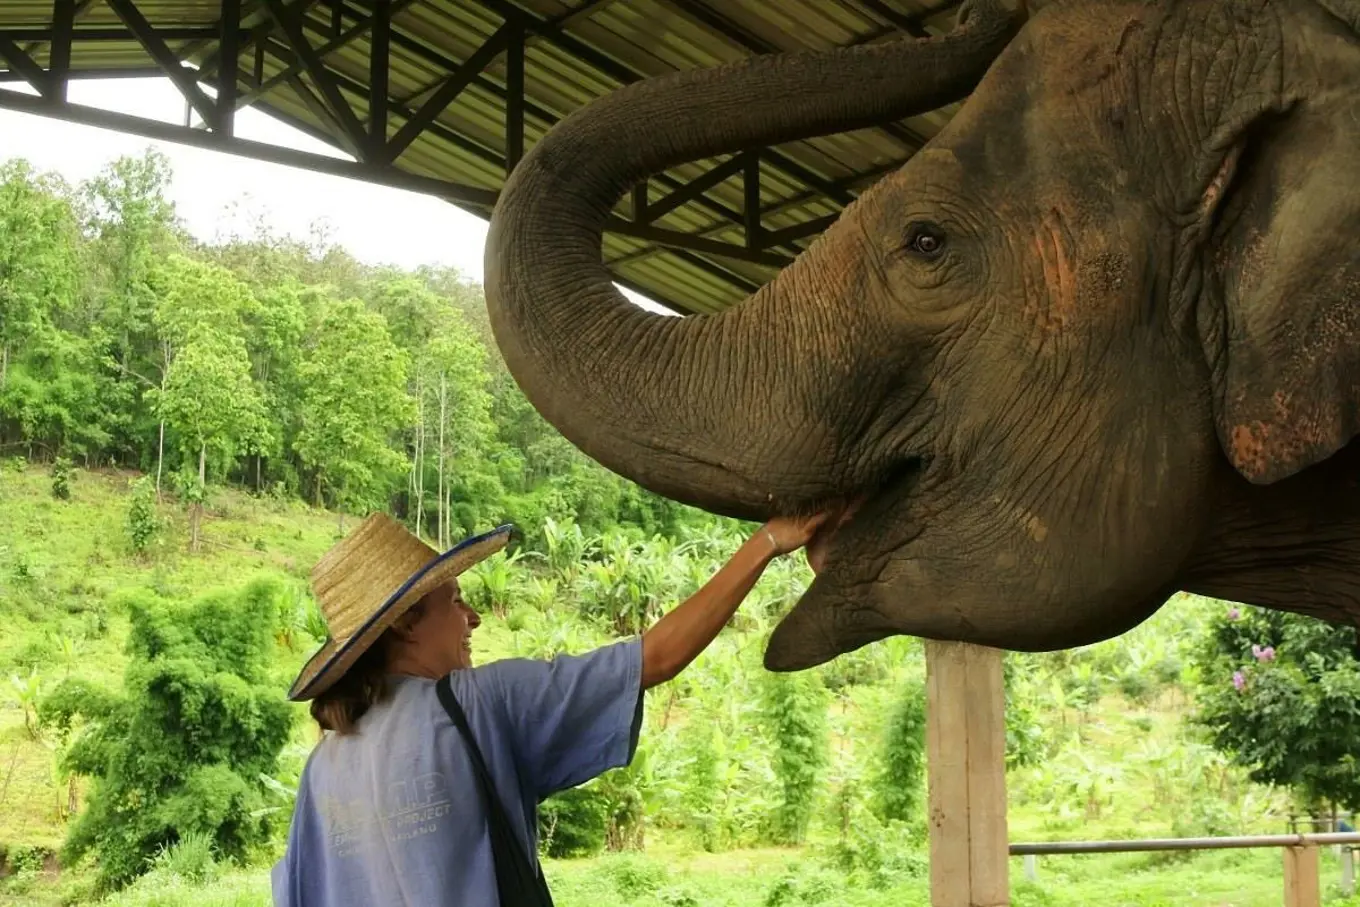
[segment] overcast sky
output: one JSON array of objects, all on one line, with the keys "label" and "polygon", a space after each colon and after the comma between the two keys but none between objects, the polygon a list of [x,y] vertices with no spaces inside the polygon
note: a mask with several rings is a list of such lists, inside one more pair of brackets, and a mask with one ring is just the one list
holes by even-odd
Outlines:
[{"label": "overcast sky", "polygon": [[[56,171],[73,183],[90,177],[118,156],[142,154],[148,146],[163,151],[173,168],[172,200],[183,223],[195,236],[206,240],[249,232],[260,217],[276,233],[308,239],[314,224],[323,226],[332,242],[342,246],[362,262],[394,264],[408,269],[425,263],[454,266],[471,279],[481,283],[486,222],[445,202],[426,195],[221,153],[0,109],[0,158],[26,157],[37,169]],[[183,123],[184,101],[167,79],[72,80],[68,95],[72,102],[173,123]],[[237,136],[337,157],[346,155],[256,110],[245,109],[236,116]],[[641,303],[643,299],[625,290],[627,296]],[[650,304],[645,307],[666,313],[662,307]]]}]

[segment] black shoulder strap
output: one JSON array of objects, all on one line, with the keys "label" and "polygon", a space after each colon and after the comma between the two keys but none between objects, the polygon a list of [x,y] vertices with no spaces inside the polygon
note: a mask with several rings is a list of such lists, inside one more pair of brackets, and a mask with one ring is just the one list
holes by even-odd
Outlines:
[{"label": "black shoulder strap", "polygon": [[520,841],[515,834],[493,785],[491,777],[460,705],[452,693],[449,675],[445,675],[436,683],[436,691],[442,705],[462,735],[469,753],[486,808],[495,868],[500,907],[552,907],[552,898],[541,870],[530,862]]}]

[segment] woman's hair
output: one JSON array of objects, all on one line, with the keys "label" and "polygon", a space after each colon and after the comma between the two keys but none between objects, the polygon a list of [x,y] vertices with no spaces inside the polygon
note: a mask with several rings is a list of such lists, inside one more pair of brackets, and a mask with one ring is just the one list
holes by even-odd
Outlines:
[{"label": "woman's hair", "polygon": [[407,625],[423,611],[426,602],[422,599],[411,607],[369,647],[337,681],[311,701],[310,713],[323,731],[329,730],[341,735],[353,734],[361,717],[374,705],[386,699],[390,692],[387,676],[387,667],[395,639],[393,630],[397,624]]}]

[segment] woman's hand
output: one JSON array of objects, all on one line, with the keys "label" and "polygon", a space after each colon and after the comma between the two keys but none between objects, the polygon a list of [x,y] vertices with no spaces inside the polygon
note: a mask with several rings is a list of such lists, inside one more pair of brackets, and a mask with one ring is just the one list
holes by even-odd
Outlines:
[{"label": "woman's hand", "polygon": [[643,660],[642,685],[645,690],[674,677],[708,646],[731,617],[774,557],[796,550],[808,543],[831,514],[825,513],[810,517],[772,519],[745,541],[730,560],[703,586],[677,607],[665,615],[643,634]]},{"label": "woman's hand", "polygon": [[833,514],[831,510],[808,517],[777,517],[764,524],[762,531],[772,546],[773,555],[782,555],[798,550],[814,538],[817,532]]}]

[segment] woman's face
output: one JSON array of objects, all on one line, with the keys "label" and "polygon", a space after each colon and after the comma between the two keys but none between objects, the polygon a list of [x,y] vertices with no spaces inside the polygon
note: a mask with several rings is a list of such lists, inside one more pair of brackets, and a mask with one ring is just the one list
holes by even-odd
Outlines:
[{"label": "woman's face", "polygon": [[470,639],[472,631],[480,625],[480,617],[462,598],[459,585],[456,579],[441,586],[426,596],[423,611],[410,627],[409,637],[421,651],[420,660],[442,674],[473,666]]}]

